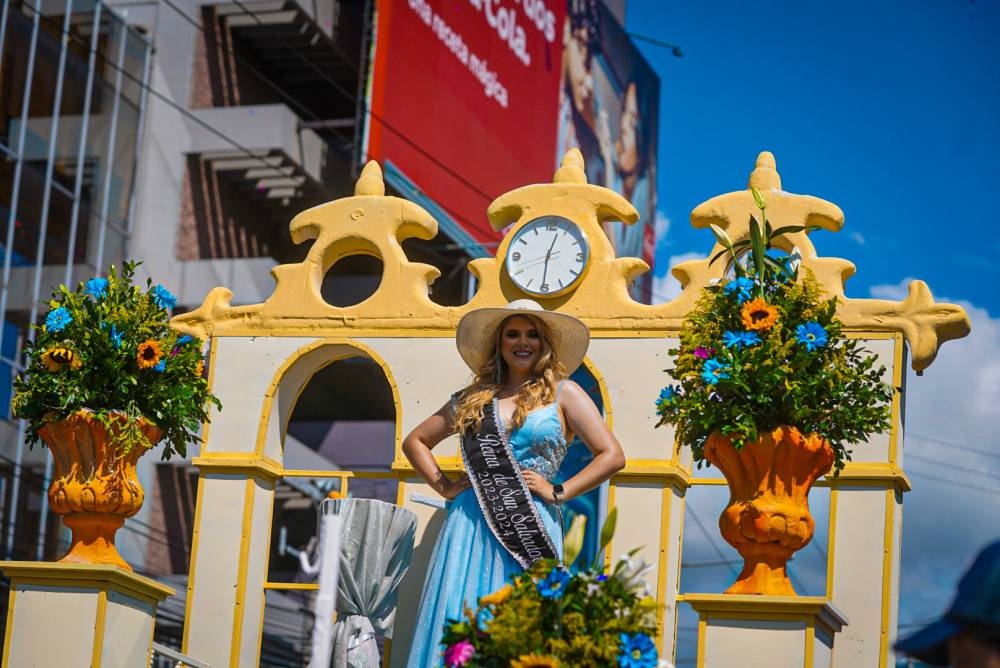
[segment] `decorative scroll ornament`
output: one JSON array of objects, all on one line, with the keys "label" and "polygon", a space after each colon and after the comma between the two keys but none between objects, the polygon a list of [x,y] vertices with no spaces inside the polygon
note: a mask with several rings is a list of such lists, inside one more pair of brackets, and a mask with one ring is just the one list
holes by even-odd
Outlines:
[{"label": "decorative scroll ornament", "polygon": [[[601,225],[612,220],[634,225],[639,214],[625,198],[609,189],[587,183],[582,155],[572,148],[565,156],[551,183],[529,185],[504,193],[489,206],[488,217],[495,230],[508,230],[493,257],[470,261],[469,270],[478,280],[477,291],[466,306],[448,307],[435,304],[428,296],[429,285],[441,274],[434,266],[408,261],[400,243],[407,238],[432,239],[437,233],[437,222],[419,205],[386,194],[380,168],[372,161],[365,166],[353,195],[303,211],[292,220],[290,231],[295,243],[314,240],[303,262],[274,267],[275,291],[263,304],[231,307],[232,291],[215,287],[199,309],[174,317],[173,325],[197,336],[303,335],[334,336],[357,329],[408,332],[419,330],[431,336],[452,333],[462,315],[471,309],[502,304],[527,296],[510,279],[503,264],[514,232],[541,216],[558,216],[574,222],[587,237],[590,247],[585,276],[570,290],[549,298],[530,295],[549,309],[569,313],[585,320],[593,333],[644,332],[665,335],[677,332],[704,287],[724,276],[725,262],[708,263],[721,247],[716,245],[705,259],[682,262],[671,269],[683,288],[679,296],[664,304],[648,305],[635,302],[628,294],[629,283],[651,268],[641,259],[617,256]],[[969,334],[969,319],[960,306],[935,303],[924,282],[911,282],[910,295],[903,301],[846,298],[843,284],[856,270],[846,259],[819,257],[806,231],[777,237],[775,244],[789,252],[797,248],[803,268],[811,270],[828,295],[839,297],[838,315],[849,333],[901,332],[909,343],[913,368],[919,373],[932,362],[941,343]],[[809,225],[835,232],[841,229],[845,218],[838,206],[818,198],[784,192],[772,153],[761,152],[746,189],[717,196],[696,207],[690,217],[696,229],[717,224],[734,242],[749,236],[749,213],[755,210],[751,186],[765,195],[769,219],[780,225]],[[353,306],[336,307],[325,302],[320,291],[325,274],[338,259],[357,254],[374,255],[383,261],[382,283],[371,297]]]}]

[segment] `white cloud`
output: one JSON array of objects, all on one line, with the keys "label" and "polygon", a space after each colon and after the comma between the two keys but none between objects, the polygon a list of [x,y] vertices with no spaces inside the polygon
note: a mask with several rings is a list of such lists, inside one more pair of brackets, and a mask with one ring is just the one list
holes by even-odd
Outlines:
[{"label": "white cloud", "polygon": [[670,227],[670,219],[661,211],[657,210],[656,213],[654,225],[654,231],[656,239],[659,240],[665,239]]},{"label": "white cloud", "polygon": [[654,224],[654,237],[655,241],[654,262],[653,272],[654,278],[662,277],[668,273],[669,265],[668,259],[669,248],[668,233],[670,225],[670,221],[668,217],[657,209]]},{"label": "white cloud", "polygon": [[898,284],[875,285],[870,288],[870,297],[877,299],[883,299],[897,301],[901,301],[908,296],[908,289],[909,283],[915,279],[911,277],[906,277]]},{"label": "white cloud", "polygon": [[849,236],[853,241],[862,246],[866,244],[866,239],[861,233],[857,232],[852,232]]},{"label": "white cloud", "polygon": [[661,303],[670,301],[679,296],[682,290],[680,282],[668,271],[678,264],[685,261],[705,259],[705,253],[690,252],[668,257],[668,261],[664,265],[665,269],[663,274],[654,275],[652,303]]},{"label": "white cloud", "polygon": [[[954,585],[976,550],[1000,535],[994,512],[1000,502],[1000,449],[996,432],[1000,422],[1000,319],[991,318],[986,310],[968,302],[957,301],[968,312],[972,325],[971,334],[962,340],[944,342],[934,363],[918,378],[911,370],[906,378],[904,467],[913,484],[913,490],[904,496],[900,623],[929,618],[944,612],[954,593]],[[872,297],[895,299],[906,297],[909,278],[896,285],[872,286]]]}]

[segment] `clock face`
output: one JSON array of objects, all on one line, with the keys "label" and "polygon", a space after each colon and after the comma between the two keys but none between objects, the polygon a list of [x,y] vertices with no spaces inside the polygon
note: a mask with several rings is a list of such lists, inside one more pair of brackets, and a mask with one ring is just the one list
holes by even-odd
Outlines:
[{"label": "clock face", "polygon": [[528,222],[516,232],[508,247],[506,258],[506,268],[511,279],[519,288],[528,293],[540,296],[555,296],[570,290],[582,276],[589,260],[589,244],[581,229],[571,220],[558,216],[544,216]]}]

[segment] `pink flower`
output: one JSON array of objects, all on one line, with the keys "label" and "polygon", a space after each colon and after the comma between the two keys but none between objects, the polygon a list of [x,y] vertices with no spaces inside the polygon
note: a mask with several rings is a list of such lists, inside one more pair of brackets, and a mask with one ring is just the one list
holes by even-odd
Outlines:
[{"label": "pink flower", "polygon": [[715,354],[715,350],[713,349],[702,347],[697,347],[692,354],[697,357],[703,359],[708,359]]},{"label": "pink flower", "polygon": [[465,665],[475,653],[474,646],[467,640],[462,640],[447,648],[444,653],[444,663],[447,668],[452,668]]}]

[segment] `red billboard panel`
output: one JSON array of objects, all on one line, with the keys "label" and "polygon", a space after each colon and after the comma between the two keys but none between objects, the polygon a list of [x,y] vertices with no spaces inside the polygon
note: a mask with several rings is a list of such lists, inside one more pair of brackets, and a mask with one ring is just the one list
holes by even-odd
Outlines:
[{"label": "red billboard panel", "polygon": [[477,242],[488,245],[500,239],[486,219],[486,209],[493,198],[525,183],[550,181],[553,171],[552,156],[555,152],[564,6],[559,0],[378,0],[377,27],[368,130],[368,155],[405,179],[446,211]]},{"label": "red billboard panel", "polygon": [[[630,200],[640,213],[639,225],[608,224],[606,230],[620,256],[641,257],[653,266],[659,79],[601,0],[378,0],[375,51],[368,92],[367,157],[381,161],[389,183],[438,214],[444,232],[477,255],[489,252],[500,237],[489,225],[484,212],[495,197],[523,184],[549,181],[566,150],[577,146],[584,155],[589,182],[614,189]],[[650,274],[640,278],[632,291],[634,298],[649,302]]]}]

